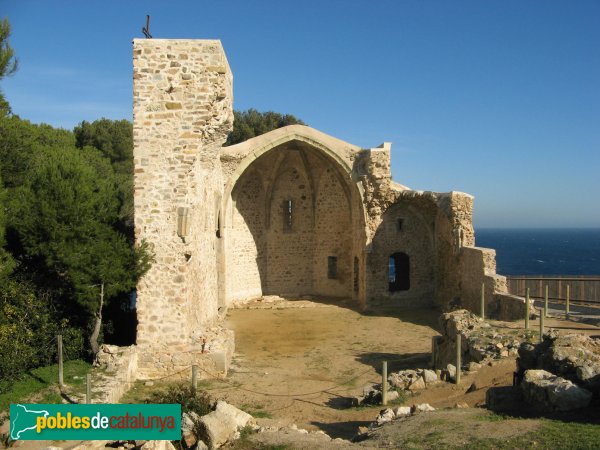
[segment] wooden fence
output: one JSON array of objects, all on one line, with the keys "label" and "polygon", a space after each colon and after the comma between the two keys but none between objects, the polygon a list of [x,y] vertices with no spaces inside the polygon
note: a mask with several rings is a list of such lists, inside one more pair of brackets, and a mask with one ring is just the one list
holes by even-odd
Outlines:
[{"label": "wooden fence", "polygon": [[550,300],[559,301],[565,301],[567,294],[567,286],[569,286],[569,295],[571,301],[587,303],[596,303],[600,304],[600,275],[598,276],[507,276],[508,288],[510,293],[515,295],[524,296],[528,287],[530,290],[530,295],[535,298],[544,298],[545,292],[545,286],[548,286],[548,295]]}]

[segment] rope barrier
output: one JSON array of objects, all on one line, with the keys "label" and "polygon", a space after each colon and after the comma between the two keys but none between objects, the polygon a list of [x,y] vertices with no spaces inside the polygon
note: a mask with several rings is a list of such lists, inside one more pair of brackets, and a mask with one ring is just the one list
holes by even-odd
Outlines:
[{"label": "rope barrier", "polygon": [[301,397],[318,394],[327,393],[326,391],[329,391],[346,384],[366,374],[373,369],[369,369],[364,371],[357,375],[342,382],[336,384],[327,388],[315,391],[303,393],[293,394],[282,394],[263,392],[251,389],[241,386],[237,386],[233,383],[226,380],[220,379],[216,377],[208,371],[200,367],[199,368],[200,370],[219,381],[234,387],[239,390],[252,393],[259,395],[274,397]]},{"label": "rope barrier", "polygon": [[[162,377],[151,379],[139,379],[135,381],[148,382],[160,381],[162,380],[180,374],[189,370],[192,366],[190,365],[181,370],[177,372],[166,375]],[[127,382],[130,383],[135,383],[133,382]]]},{"label": "rope barrier", "polygon": [[[230,381],[220,378],[214,374],[203,368],[198,366],[198,369],[210,376],[214,380],[225,384],[229,386],[234,390],[239,390],[265,396],[278,397],[302,397],[319,394],[330,394],[326,391],[330,391],[347,384],[372,371],[372,369],[366,370],[352,377],[341,382],[323,389],[314,391],[294,394],[281,394],[264,392],[248,388]],[[177,375],[189,370],[193,367],[190,365],[179,371],[174,373],[168,374],[162,377],[147,379],[139,379],[135,381],[128,381],[127,383],[132,384],[136,382],[149,382],[160,381]],[[215,390],[220,388],[208,388],[207,390]],[[313,381],[322,381],[320,380],[310,380]]]}]

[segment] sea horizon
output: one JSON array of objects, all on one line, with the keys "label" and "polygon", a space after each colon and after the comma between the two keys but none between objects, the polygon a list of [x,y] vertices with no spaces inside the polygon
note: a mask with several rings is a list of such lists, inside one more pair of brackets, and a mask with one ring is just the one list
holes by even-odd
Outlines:
[{"label": "sea horizon", "polygon": [[503,275],[559,276],[600,275],[600,228],[593,227],[531,228],[524,227],[506,228],[491,228],[477,227],[475,231],[475,246],[493,248],[496,252],[497,272]]}]

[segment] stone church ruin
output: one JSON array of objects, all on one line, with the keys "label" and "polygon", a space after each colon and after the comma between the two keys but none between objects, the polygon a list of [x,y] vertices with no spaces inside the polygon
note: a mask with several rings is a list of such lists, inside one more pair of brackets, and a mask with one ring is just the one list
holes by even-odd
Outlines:
[{"label": "stone church ruin", "polygon": [[134,91],[135,239],[152,243],[157,261],[137,287],[137,328],[138,370],[141,376],[169,373],[197,364],[210,373],[225,372],[233,351],[233,333],[219,326],[219,318],[229,306],[240,304],[271,294],[295,300],[300,298],[349,299],[359,308],[380,307],[398,308],[437,305],[446,309],[456,306],[478,311],[482,282],[486,292],[486,312],[505,318],[522,314],[523,302],[507,294],[505,278],[495,273],[495,251],[476,247],[472,221],[473,196],[460,192],[440,193],[412,190],[391,180],[390,165],[391,144],[364,149],[303,125],[286,126],[233,146],[222,147],[233,125],[232,73],[219,40],[178,40],[146,39],[133,41]]}]

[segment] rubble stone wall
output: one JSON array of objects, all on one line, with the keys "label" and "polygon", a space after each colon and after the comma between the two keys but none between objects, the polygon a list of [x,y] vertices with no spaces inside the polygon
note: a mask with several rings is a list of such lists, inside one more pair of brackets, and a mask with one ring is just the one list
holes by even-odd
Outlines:
[{"label": "rubble stone wall", "polygon": [[137,290],[137,307],[138,319],[137,342],[140,349],[139,365],[142,370],[166,370],[181,366],[177,361],[189,359],[181,356],[188,351],[192,339],[201,339],[204,327],[211,326],[218,316],[218,275],[216,231],[217,223],[215,205],[222,194],[222,182],[219,149],[232,128],[232,75],[220,41],[186,40],[136,39],[133,44],[134,112],[135,228],[137,241],[145,240],[153,246],[156,260],[150,271],[139,284]]},{"label": "rubble stone wall", "polygon": [[[277,147],[256,160],[238,180],[232,193],[231,217],[226,231],[227,241],[227,299],[232,305],[265,295],[280,295],[286,297],[299,297],[309,295],[346,298],[352,296],[353,282],[353,235],[351,198],[348,178],[331,162],[318,155],[318,150],[289,143]],[[335,273],[330,273],[330,257],[335,258]],[[293,202],[290,217],[286,215],[287,201]]]}]

